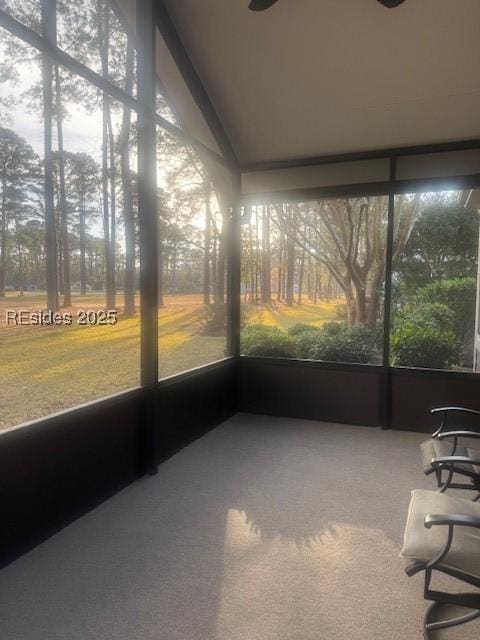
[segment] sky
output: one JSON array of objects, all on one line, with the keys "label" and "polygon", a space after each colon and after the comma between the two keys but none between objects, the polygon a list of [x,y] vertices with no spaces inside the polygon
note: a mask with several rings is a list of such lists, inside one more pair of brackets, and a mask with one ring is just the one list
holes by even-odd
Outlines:
[{"label": "sky", "polygon": [[[9,121],[0,124],[12,129],[29,143],[41,159],[43,157],[44,133],[43,123],[39,112],[32,110],[26,102],[24,94],[30,94],[33,87],[41,83],[41,68],[38,53],[32,48],[28,48],[25,52],[25,58],[29,60],[15,65],[18,76],[17,82],[6,82],[0,83],[0,98],[14,96],[17,100],[15,105],[8,109]],[[88,111],[80,104],[71,101],[64,103],[68,114],[63,124],[64,142],[64,149],[71,152],[83,152],[89,154],[100,164],[102,159],[102,117],[101,104],[98,99],[96,110]],[[117,132],[121,121],[121,110],[116,108],[113,112],[113,127]],[[99,221],[90,225],[90,231],[97,236],[103,236],[103,227]],[[82,78],[78,77],[76,83],[81,95],[89,89],[88,85]],[[0,28],[0,60],[5,56],[4,40],[2,36],[6,32]],[[55,124],[53,130],[53,143],[55,149],[57,140]],[[124,243],[119,226],[119,242]],[[137,162],[134,155],[131,162]],[[132,119],[136,118],[133,113]]]},{"label": "sky", "polygon": [[[22,94],[41,82],[41,73],[40,64],[36,62],[32,64],[26,63],[17,64],[16,68],[19,74],[18,83],[6,82],[0,84],[0,97],[15,96],[20,100],[15,106],[8,111],[12,122],[7,125],[13,129],[30,144],[39,156],[43,157],[43,124],[39,113],[33,113],[21,98]],[[97,110],[90,113],[80,105],[73,102],[65,102],[68,115],[64,122],[64,146],[68,151],[89,153],[99,162],[101,158],[102,134],[102,115],[99,104]],[[1,37],[4,30],[0,30],[0,56],[4,55],[2,50]],[[86,85],[83,79],[78,78],[78,84]],[[54,144],[56,144],[56,133],[54,128]],[[119,124],[118,114],[114,126]]]}]

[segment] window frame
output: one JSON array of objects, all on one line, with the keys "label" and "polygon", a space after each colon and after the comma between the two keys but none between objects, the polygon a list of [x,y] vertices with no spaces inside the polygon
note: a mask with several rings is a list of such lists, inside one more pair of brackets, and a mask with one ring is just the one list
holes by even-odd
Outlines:
[{"label": "window frame", "polygon": [[[0,9],[0,29],[4,30],[48,57],[52,64],[58,64],[110,96],[121,104],[126,104],[137,114],[138,130],[138,174],[142,176],[138,188],[138,209],[140,248],[140,378],[137,385],[65,410],[53,413],[8,427],[4,432],[38,424],[49,423],[71,413],[104,404],[116,404],[121,397],[144,393],[147,388],[159,388],[164,382],[158,379],[158,314],[157,285],[158,246],[156,188],[156,127],[158,126],[225,168],[231,173],[234,185],[238,184],[238,170],[233,165],[233,155],[228,159],[212,150],[181,128],[171,123],[156,112],[156,96],[158,80],[155,65],[155,35],[162,16],[153,0],[136,1],[137,34],[134,39],[137,55],[137,97],[132,96],[58,47],[56,41],[56,0],[50,0],[50,7],[54,13],[47,12],[47,21],[50,31],[47,37],[22,24],[6,11]],[[189,378],[200,370],[214,368],[234,358],[234,340],[232,330],[235,304],[232,303],[233,271],[235,264],[232,260],[234,237],[233,223],[228,231],[227,280],[228,355],[223,359],[195,368],[189,369],[168,378],[168,381]],[[147,403],[145,418],[147,425],[154,423],[151,403]],[[234,187],[234,201],[232,205],[232,219],[238,192]],[[111,0],[112,10],[121,11],[115,2]],[[222,135],[222,131],[217,126],[216,135]],[[167,31],[174,27],[171,23],[166,26]]]},{"label": "window frame", "polygon": [[[385,426],[390,422],[392,372],[400,374],[415,371],[418,375],[435,378],[466,379],[478,379],[478,373],[444,371],[390,366],[390,324],[394,199],[397,194],[448,189],[480,188],[480,174],[456,175],[438,178],[398,180],[396,176],[396,160],[401,157],[473,149],[480,149],[480,140],[476,139],[419,145],[394,149],[385,149],[297,159],[251,163],[241,163],[235,155],[219,119],[178,35],[162,1],[144,0],[140,11],[137,1],[137,29],[142,32],[136,42],[141,42],[145,55],[143,60],[155,61],[155,46],[154,29],[159,28],[193,97],[213,134],[221,143],[222,155],[214,152],[185,131],[161,117],[155,110],[155,82],[153,76],[144,80],[153,86],[153,99],[148,86],[144,96],[139,90],[136,98],[125,92],[57,47],[55,43],[19,22],[5,11],[0,10],[0,26],[63,66],[122,103],[126,103],[141,117],[147,119],[150,130],[157,125],[213,159],[231,172],[233,185],[233,197],[230,227],[228,231],[227,274],[227,316],[229,354],[225,359],[160,380],[151,373],[158,368],[157,327],[153,316],[158,313],[155,295],[152,291],[151,279],[156,280],[158,247],[156,243],[157,234],[143,234],[140,249],[143,274],[140,289],[142,302],[141,349],[141,381],[138,387],[87,403],[88,407],[110,402],[117,403],[119,396],[132,393],[144,393],[145,388],[165,386],[173,381],[191,377],[194,373],[220,366],[231,359],[257,359],[249,356],[240,356],[240,317],[241,209],[248,204],[260,204],[280,199],[291,201],[339,197],[356,197],[381,195],[389,197],[387,252],[385,290],[383,365],[367,365],[288,360],[289,364],[308,362],[309,366],[324,369],[373,372],[381,372],[381,424]],[[355,184],[292,190],[243,196],[241,190],[242,174],[251,171],[262,171],[376,159],[388,159],[390,164],[389,180],[373,183]],[[152,208],[151,194],[146,193],[138,217],[156,219],[156,208]],[[29,425],[47,422],[55,416],[83,410],[81,406],[11,427],[7,431]],[[138,74],[148,73],[143,62],[138,57]],[[282,359],[260,359],[281,364]],[[139,143],[139,158],[144,152]],[[149,247],[145,258],[145,246]]]},{"label": "window frame", "polygon": [[[250,356],[237,354],[242,360],[265,362],[266,364],[284,366],[295,363],[332,371],[348,371],[368,374],[379,373],[379,423],[384,428],[388,428],[392,420],[392,378],[396,375],[406,375],[414,373],[426,378],[463,380],[478,379],[479,373],[396,366],[390,364],[391,347],[390,342],[392,287],[392,267],[395,215],[395,196],[399,194],[472,189],[480,189],[480,174],[475,173],[428,178],[396,179],[397,157],[420,155],[431,153],[446,153],[457,150],[480,149],[480,140],[474,140],[440,144],[424,145],[410,148],[326,157],[313,160],[311,164],[333,162],[347,162],[357,159],[367,160],[381,157],[389,159],[389,181],[329,186],[240,195],[240,208],[282,201],[295,202],[332,198],[353,197],[388,196],[388,217],[383,325],[383,360],[381,365],[344,363]],[[302,159],[288,163],[260,163],[247,167],[247,171],[269,170],[280,168],[310,166],[310,161]],[[236,328],[240,337],[240,323]]]}]

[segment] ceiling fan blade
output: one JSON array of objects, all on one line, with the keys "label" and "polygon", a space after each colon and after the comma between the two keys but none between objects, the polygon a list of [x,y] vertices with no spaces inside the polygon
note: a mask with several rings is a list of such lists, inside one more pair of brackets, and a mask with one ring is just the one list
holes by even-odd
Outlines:
[{"label": "ceiling fan blade", "polygon": [[[249,9],[253,11],[263,11],[269,8],[278,1],[276,0],[251,0],[249,5]],[[382,5],[388,8],[393,8],[398,6],[402,4],[406,0],[378,0]]]},{"label": "ceiling fan blade", "polygon": [[250,4],[249,5],[249,9],[253,11],[263,11],[271,7],[278,0],[251,0]]},{"label": "ceiling fan blade", "polygon": [[393,8],[398,6],[404,2],[406,0],[378,0],[381,4],[388,8]]}]

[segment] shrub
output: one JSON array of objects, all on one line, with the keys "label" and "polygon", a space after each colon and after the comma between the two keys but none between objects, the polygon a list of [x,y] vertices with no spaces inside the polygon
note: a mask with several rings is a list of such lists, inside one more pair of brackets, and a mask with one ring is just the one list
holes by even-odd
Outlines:
[{"label": "shrub", "polygon": [[321,328],[324,335],[331,336],[339,335],[348,329],[348,324],[344,322],[335,322],[331,321],[333,322],[328,322],[323,324]]},{"label": "shrub", "polygon": [[395,320],[395,325],[400,326],[406,322],[422,327],[427,326],[435,328],[441,331],[448,331],[455,332],[456,318],[455,312],[450,309],[447,305],[440,303],[422,303],[404,311],[398,314]]},{"label": "shrub", "polygon": [[275,357],[294,358],[297,354],[297,350],[295,342],[290,336],[275,327],[266,326],[257,324],[248,326],[242,331],[241,340],[241,353],[244,355],[254,356]]},{"label": "shrub", "polygon": [[322,334],[320,329],[317,328],[311,331],[306,331],[300,334],[295,337],[295,341],[297,352],[299,358],[307,359],[311,359],[310,353],[312,346],[316,344],[319,340]]},{"label": "shrub", "polygon": [[365,336],[361,336],[350,330],[338,334],[334,336],[323,335],[316,345],[310,349],[310,357],[315,359],[335,362],[364,363],[370,362],[373,356],[374,350],[373,340],[369,338],[365,341]]},{"label": "shrub", "polygon": [[447,368],[458,362],[459,358],[458,342],[453,331],[443,330],[431,325],[420,326],[414,322],[404,321],[392,332],[391,343],[392,359],[393,365],[439,369]]},{"label": "shrub", "polygon": [[318,331],[318,328],[313,326],[302,323],[297,323],[288,329],[288,335],[294,338],[308,332],[312,332]]},{"label": "shrub", "polygon": [[366,363],[371,361],[375,346],[375,335],[371,330],[363,326],[357,325],[351,327],[345,323],[330,322],[325,324],[322,328],[310,331],[305,331],[296,337],[297,349],[300,357],[309,359],[331,361],[335,362]]},{"label": "shrub", "polygon": [[473,333],[475,320],[476,282],[475,278],[467,277],[436,281],[419,290],[417,296],[418,301],[423,304],[441,304],[446,306],[454,313],[454,323],[453,328],[458,340],[464,343],[468,334]]},{"label": "shrub", "polygon": [[371,361],[375,351],[376,333],[365,326],[357,325],[351,326],[343,322],[330,322],[325,324],[320,328],[300,323],[291,327],[287,334],[276,327],[260,325],[251,325],[243,330],[241,340],[241,352],[245,355],[270,357],[301,358],[336,362],[367,363]]}]

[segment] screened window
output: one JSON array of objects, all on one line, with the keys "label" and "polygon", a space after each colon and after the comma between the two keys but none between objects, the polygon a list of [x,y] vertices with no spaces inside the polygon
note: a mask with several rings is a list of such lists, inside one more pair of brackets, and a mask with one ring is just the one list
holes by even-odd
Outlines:
[{"label": "screened window", "polygon": [[161,379],[221,359],[227,355],[227,250],[228,236],[226,232],[230,210],[222,191],[222,185],[218,183],[208,165],[193,148],[158,127],[158,164],[157,173],[158,195],[158,218],[160,238],[159,279],[159,369]]},{"label": "screened window", "polygon": [[397,366],[467,371],[478,370],[478,322],[476,331],[476,312],[478,296],[479,191],[450,191],[397,195],[395,203],[395,249],[393,257],[391,363]]},{"label": "screened window", "polygon": [[[120,103],[3,30],[0,34],[0,58],[2,62],[0,149],[0,371],[2,382],[0,393],[0,427],[5,428],[137,386],[140,382],[139,253],[138,247],[136,116],[129,106]],[[111,59],[124,57],[124,39],[111,41]],[[130,64],[128,82],[133,84],[134,70]],[[78,38],[88,37],[78,30]]]},{"label": "screened window", "polygon": [[135,16],[127,14],[118,2],[91,0],[57,0],[57,41],[58,47],[106,79],[111,83],[132,95],[136,95],[136,56],[134,26]]},{"label": "screened window", "polygon": [[244,214],[250,219],[242,228],[242,266],[241,277],[242,319],[241,352],[246,355],[297,358],[317,360],[380,364],[382,357],[382,333],[387,221],[387,197],[368,197],[323,200],[300,203],[276,203],[254,206]]},{"label": "screened window", "polygon": [[4,11],[12,17],[27,27],[40,33],[42,32],[41,16],[42,8],[42,0],[0,0],[0,9]]}]

